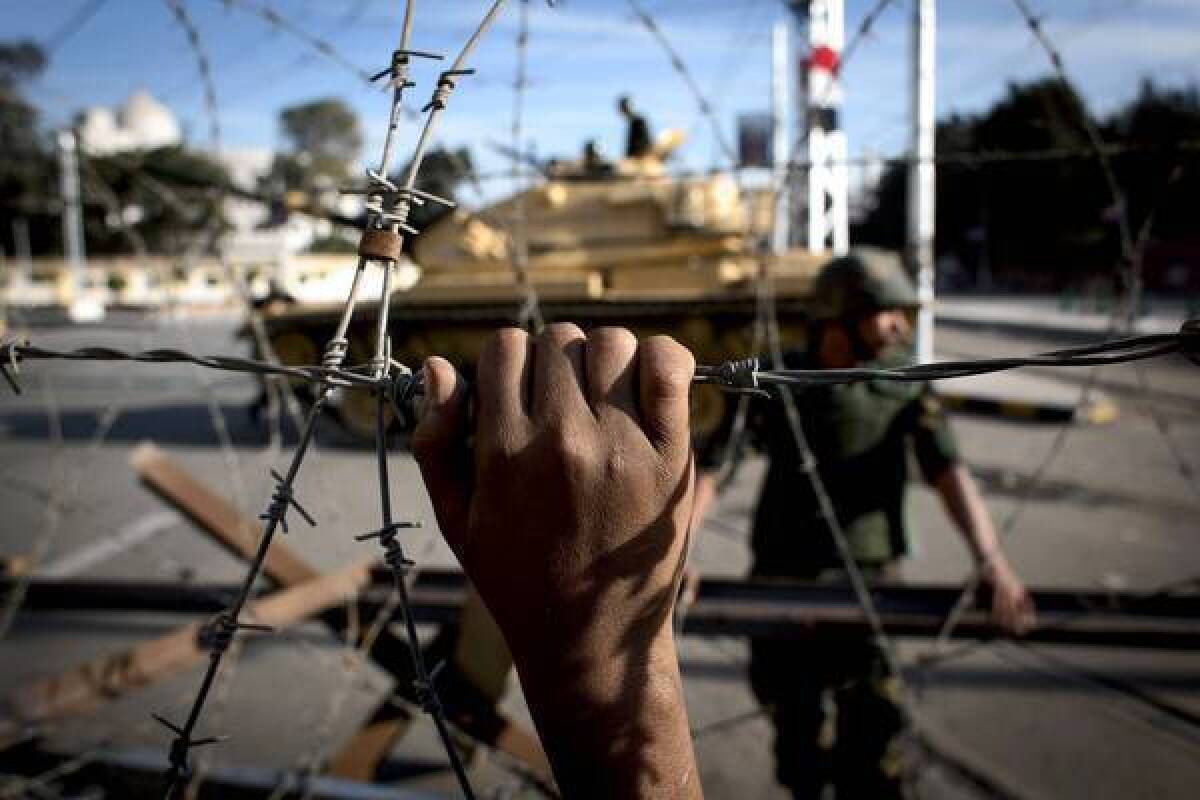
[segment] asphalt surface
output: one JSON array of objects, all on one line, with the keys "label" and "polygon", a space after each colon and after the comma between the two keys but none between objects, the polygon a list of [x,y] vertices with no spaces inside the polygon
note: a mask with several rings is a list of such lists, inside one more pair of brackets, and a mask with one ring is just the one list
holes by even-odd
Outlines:
[{"label": "asphalt surface", "polygon": [[[273,487],[267,469],[286,467],[290,434],[279,451],[244,409],[257,392],[253,379],[184,366],[45,362],[25,365],[20,398],[0,388],[0,556],[24,555],[40,545],[43,569],[92,577],[237,581],[244,568],[139,486],[127,458],[137,443],[150,438],[252,516],[260,512]],[[923,758],[919,783],[923,797],[968,798],[986,796],[950,764],[961,761],[1018,797],[1191,798],[1200,784],[1200,654],[1040,647],[995,643],[961,650],[932,668],[909,673],[921,716],[941,757]],[[1122,410],[1112,425],[1072,427],[1034,492],[1024,487],[1061,433],[1057,426],[966,415],[953,419],[964,453],[980,478],[997,524],[1021,510],[1006,544],[1018,572],[1037,586],[1149,590],[1200,574],[1200,490],[1180,469],[1179,458],[1200,464],[1200,371],[1178,358],[1144,366],[1107,368],[1094,380]],[[234,736],[208,754],[222,764],[295,766],[337,747],[390,688],[390,678],[369,664],[358,664],[317,625],[249,643],[206,713],[201,729]],[[769,727],[756,709],[744,678],[745,648],[737,639],[685,639],[680,650],[703,781],[709,797],[783,798],[772,777]],[[314,530],[295,519],[288,543],[319,566],[330,567],[371,555],[375,545],[355,543],[352,536],[379,526],[372,456],[329,423],[321,425],[315,451],[299,477],[296,496],[320,523]],[[0,648],[0,691],[168,630],[181,619],[134,615],[22,613]],[[148,720],[151,710],[175,717],[185,712],[200,676],[196,669],[133,693],[97,713],[57,727],[52,742],[71,749],[101,744],[167,749],[166,733]],[[33,340],[53,348],[95,343],[130,348],[181,346],[204,353],[241,352],[230,322],[147,324],[132,320],[128,325],[34,329]],[[693,562],[704,574],[742,574],[748,565],[747,529],[763,464],[748,460],[697,538]],[[965,551],[928,490],[917,488],[911,503],[919,553],[904,566],[911,581],[961,581],[970,569]],[[451,566],[452,558],[437,536],[430,507],[410,457],[398,448],[392,457],[393,499],[399,514],[427,521],[408,541],[407,551],[422,565]],[[937,350],[944,356],[995,356],[1062,345],[1053,334],[1016,334],[974,326],[940,329]],[[453,793],[430,728],[423,722],[393,753],[407,771],[404,787]],[[517,790],[519,781],[485,756],[472,769],[484,796]],[[1047,381],[1082,390],[1087,373],[1038,370]],[[905,641],[900,650],[910,668],[929,645]],[[516,715],[524,714],[515,681],[505,703]]]}]

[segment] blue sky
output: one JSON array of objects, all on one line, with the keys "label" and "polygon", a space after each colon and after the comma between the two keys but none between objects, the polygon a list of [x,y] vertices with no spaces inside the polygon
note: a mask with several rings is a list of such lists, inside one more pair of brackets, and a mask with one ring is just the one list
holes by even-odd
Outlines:
[{"label": "blue sky", "polygon": [[[554,10],[537,0],[533,3],[526,127],[540,154],[575,154],[584,138],[598,137],[611,153],[619,150],[623,126],[613,111],[614,96],[628,90],[648,113],[655,128],[678,127],[692,133],[683,153],[684,164],[702,169],[720,161],[712,136],[662,51],[634,18],[624,0],[562,0]],[[214,66],[226,147],[272,147],[278,143],[277,111],[286,105],[321,96],[340,96],[360,112],[368,138],[367,158],[374,160],[386,116],[387,97],[254,15],[216,0],[186,0]],[[53,52],[50,68],[31,94],[50,124],[60,124],[86,105],[118,103],[135,88],[145,87],[179,113],[194,144],[207,146],[208,127],[195,63],[184,37],[161,0],[107,0],[90,20]],[[1200,0],[1031,0],[1066,59],[1068,69],[1094,110],[1104,112],[1131,97],[1143,75],[1171,85],[1200,81]],[[644,0],[712,99],[728,131],[736,114],[767,108],[770,26],[787,15],[780,0]],[[1007,82],[1045,75],[1048,65],[1010,0],[942,0],[939,4],[938,113],[980,110],[1002,93]],[[884,13],[871,37],[846,65],[844,122],[852,152],[898,153],[905,147],[910,4],[897,0]],[[481,74],[465,80],[453,99],[439,136],[447,143],[472,145],[485,170],[504,165],[484,143],[510,140],[517,12],[515,0],[471,60]],[[274,0],[268,4],[302,28],[328,40],[350,60],[371,72],[385,66],[396,37],[400,0]],[[418,0],[414,47],[453,54],[485,10],[486,0]],[[45,40],[91,0],[0,0],[0,37]],[[418,64],[416,104],[426,99],[437,67]],[[852,31],[875,0],[847,0],[847,31]]]}]

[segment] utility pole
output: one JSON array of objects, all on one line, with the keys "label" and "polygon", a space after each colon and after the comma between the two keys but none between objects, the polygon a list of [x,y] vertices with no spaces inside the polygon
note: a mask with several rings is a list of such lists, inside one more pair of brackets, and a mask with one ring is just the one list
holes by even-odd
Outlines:
[{"label": "utility pole", "polygon": [[773,183],[780,194],[774,199],[774,214],[772,228],[771,251],[778,254],[786,250],[790,243],[791,199],[792,178],[790,169],[789,136],[787,121],[789,104],[788,93],[789,57],[788,51],[789,27],[786,22],[778,22],[772,28],[772,70],[771,74],[772,148]]},{"label": "utility pole", "polygon": [[842,94],[840,79],[840,60],[845,38],[844,23],[844,0],[792,0],[791,6],[798,14],[807,16],[808,42],[807,54],[801,65],[804,91],[798,94],[800,114],[807,146],[801,156],[806,158],[805,205],[807,220],[807,247],[814,252],[829,251],[836,255],[846,254],[849,246],[848,227],[848,168],[846,162],[848,151],[846,136],[840,125]]},{"label": "utility pole", "polygon": [[935,163],[935,71],[936,11],[935,0],[913,0],[912,37],[912,92],[910,157],[907,179],[907,246],[909,259],[915,271],[919,306],[916,330],[916,356],[918,363],[930,363],[934,357],[934,245],[936,202]]},{"label": "utility pole", "polygon": [[72,294],[67,316],[76,321],[95,319],[103,316],[103,308],[83,297],[83,273],[86,258],[82,216],[77,141],[74,132],[70,130],[61,130],[57,136],[60,172],[60,183],[63,207],[62,225],[65,257],[71,280]]}]

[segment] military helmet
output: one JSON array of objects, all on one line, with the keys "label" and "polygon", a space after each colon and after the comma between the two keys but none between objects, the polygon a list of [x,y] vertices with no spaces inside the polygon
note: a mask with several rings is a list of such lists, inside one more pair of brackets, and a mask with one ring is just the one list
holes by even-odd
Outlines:
[{"label": "military helmet", "polygon": [[890,251],[864,247],[853,250],[849,254],[832,259],[819,273],[815,281],[810,306],[812,318],[820,320],[859,315],[881,310],[916,308],[919,304],[914,287],[898,255]]}]

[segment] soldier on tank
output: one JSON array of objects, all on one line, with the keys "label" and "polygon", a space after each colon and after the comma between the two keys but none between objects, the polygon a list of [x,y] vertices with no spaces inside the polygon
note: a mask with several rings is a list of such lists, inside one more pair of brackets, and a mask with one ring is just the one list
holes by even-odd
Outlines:
[{"label": "soldier on tank", "polygon": [[[869,381],[844,385],[806,388],[795,393],[803,429],[855,561],[869,581],[894,578],[898,563],[910,550],[904,507],[910,450],[992,588],[992,618],[1000,628],[1018,634],[1034,622],[1031,600],[1000,549],[980,492],[963,463],[940,403],[927,384]],[[813,636],[806,640],[751,639],[750,682],[757,699],[772,714],[777,779],[799,798],[816,798],[832,782],[840,799],[901,797],[906,773],[900,743],[906,720],[898,701],[896,679],[873,639],[865,636]],[[813,290],[812,317],[806,349],[784,353],[784,368],[795,369],[891,366],[911,362],[910,317],[918,299],[898,257],[884,251],[863,249],[833,260],[818,276]],[[778,401],[755,401],[748,429],[770,462],[753,521],[751,577],[846,581],[845,569]],[[694,526],[715,495],[715,445],[698,457],[702,471],[697,480]]]},{"label": "soldier on tank", "polygon": [[619,96],[617,104],[618,111],[627,121],[628,125],[625,152],[625,158],[639,158],[647,155],[653,150],[653,143],[648,123],[645,117],[637,112],[633,105],[632,99],[628,94]]}]

